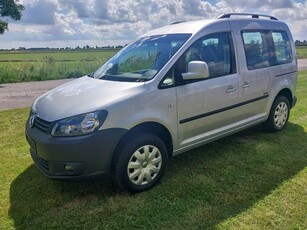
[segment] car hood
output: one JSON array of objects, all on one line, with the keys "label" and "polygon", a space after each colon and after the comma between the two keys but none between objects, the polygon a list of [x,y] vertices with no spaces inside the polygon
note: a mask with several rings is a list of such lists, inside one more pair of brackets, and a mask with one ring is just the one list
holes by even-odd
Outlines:
[{"label": "car hood", "polygon": [[124,82],[111,81],[96,79],[88,77],[82,77],[73,81],[66,83],[47,92],[38,98],[34,103],[32,107],[32,111],[37,114],[40,118],[50,122],[69,117],[81,114],[95,111],[100,109],[104,109],[108,104],[116,102],[138,93],[143,89],[144,91],[144,83]]}]

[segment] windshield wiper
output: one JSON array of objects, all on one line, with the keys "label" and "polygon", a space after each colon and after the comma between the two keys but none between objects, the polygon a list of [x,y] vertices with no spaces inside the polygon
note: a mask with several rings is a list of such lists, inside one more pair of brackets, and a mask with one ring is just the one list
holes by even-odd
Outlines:
[{"label": "windshield wiper", "polygon": [[91,73],[86,76],[93,78],[94,78],[94,72]]}]

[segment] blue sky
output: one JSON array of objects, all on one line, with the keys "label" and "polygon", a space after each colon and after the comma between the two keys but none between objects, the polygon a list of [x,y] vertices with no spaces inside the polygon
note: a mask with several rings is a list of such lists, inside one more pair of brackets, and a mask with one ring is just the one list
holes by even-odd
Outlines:
[{"label": "blue sky", "polygon": [[143,34],[148,31],[171,23],[177,21],[198,19],[205,18],[215,18],[222,13],[233,12],[243,12],[267,14],[272,15],[283,21],[287,22],[293,34],[294,40],[307,40],[307,2],[303,0],[211,0],[207,1],[201,0],[19,0],[25,7],[21,21],[9,21],[9,31],[0,36],[0,49],[8,49],[22,47],[50,47],[54,48],[63,47],[72,47],[90,45],[90,46],[123,45]]}]

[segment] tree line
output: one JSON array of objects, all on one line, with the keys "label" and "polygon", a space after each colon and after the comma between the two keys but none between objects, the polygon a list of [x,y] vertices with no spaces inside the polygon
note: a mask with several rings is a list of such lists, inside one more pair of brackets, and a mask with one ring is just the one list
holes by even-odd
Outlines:
[{"label": "tree line", "polygon": [[307,42],[305,39],[304,41],[296,40],[295,43],[296,46],[307,46]]},{"label": "tree line", "polygon": [[0,51],[27,51],[45,51],[43,50],[52,51],[57,51],[61,50],[66,51],[72,50],[70,51],[87,50],[112,50],[116,49],[118,50],[123,48],[125,46],[120,45],[114,46],[106,45],[108,46],[96,46],[92,47],[88,45],[84,46],[78,46],[74,48],[70,47],[57,48],[43,47],[37,47],[29,48],[23,47],[8,49],[0,49]]}]

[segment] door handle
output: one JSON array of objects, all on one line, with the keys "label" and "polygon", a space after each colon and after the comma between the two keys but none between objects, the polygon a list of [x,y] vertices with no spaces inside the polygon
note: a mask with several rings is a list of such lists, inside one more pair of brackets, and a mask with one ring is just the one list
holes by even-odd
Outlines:
[{"label": "door handle", "polygon": [[236,91],[237,89],[231,85],[227,88],[226,93],[230,93]]},{"label": "door handle", "polygon": [[245,81],[243,85],[242,84],[242,88],[246,88],[251,86],[251,84],[252,83]]}]

